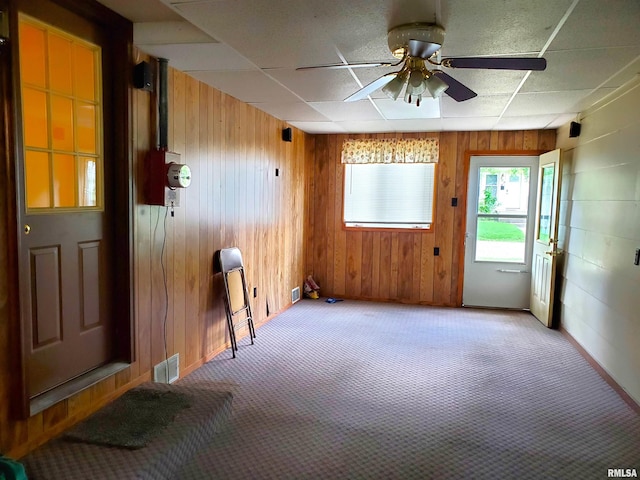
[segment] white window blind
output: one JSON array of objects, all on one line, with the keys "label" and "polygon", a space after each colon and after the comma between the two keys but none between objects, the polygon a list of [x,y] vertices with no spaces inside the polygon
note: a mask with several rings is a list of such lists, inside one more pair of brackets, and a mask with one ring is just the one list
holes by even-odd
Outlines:
[{"label": "white window blind", "polygon": [[344,204],[344,222],[347,227],[392,228],[431,228],[433,217],[435,163],[422,163],[410,164],[345,164]]}]

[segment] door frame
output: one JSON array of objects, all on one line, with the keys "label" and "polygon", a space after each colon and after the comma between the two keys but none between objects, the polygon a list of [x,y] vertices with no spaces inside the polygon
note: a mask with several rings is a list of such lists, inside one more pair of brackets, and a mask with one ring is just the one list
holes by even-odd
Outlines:
[{"label": "door frame", "polygon": [[470,164],[472,156],[538,156],[549,150],[468,150],[464,152],[464,170],[463,174],[465,185],[465,193],[462,201],[458,208],[463,212],[461,224],[461,234],[458,239],[458,243],[457,248],[459,261],[458,264],[458,292],[456,300],[457,306],[462,306],[462,302],[464,282],[465,250],[465,233],[467,228],[466,221],[467,221],[466,214],[468,205]]},{"label": "door frame", "polygon": [[[99,3],[82,0],[36,0],[32,8],[36,9],[47,4],[56,5],[72,12],[110,31],[113,53],[109,61],[111,65],[113,116],[104,118],[104,124],[110,123],[114,138],[112,153],[118,175],[104,178],[104,183],[112,185],[111,194],[105,193],[105,202],[112,202],[113,222],[113,247],[115,251],[113,297],[119,300],[113,304],[114,328],[114,353],[117,360],[128,363],[134,362],[133,263],[133,159],[132,104],[130,75],[133,62],[133,28],[132,23]],[[14,371],[18,372],[11,389],[13,396],[10,400],[13,414],[19,418],[26,418],[34,413],[27,391],[27,374],[24,347],[24,334],[22,314],[20,304],[18,259],[21,253],[21,226],[19,222],[19,211],[21,204],[19,169],[16,164],[22,157],[20,140],[22,119],[20,97],[18,44],[10,38],[11,75],[8,79],[6,103],[8,103],[9,122],[6,127],[8,134],[3,148],[6,152],[8,223],[9,240],[8,244],[11,323],[8,330],[16,335],[12,347],[11,357],[16,363]],[[18,32],[18,13],[21,0],[0,0],[0,4],[9,8],[9,32]],[[63,388],[46,400],[48,404],[53,404],[76,393],[83,388]],[[114,369],[105,368],[103,374],[94,376],[93,383],[112,374]]]}]

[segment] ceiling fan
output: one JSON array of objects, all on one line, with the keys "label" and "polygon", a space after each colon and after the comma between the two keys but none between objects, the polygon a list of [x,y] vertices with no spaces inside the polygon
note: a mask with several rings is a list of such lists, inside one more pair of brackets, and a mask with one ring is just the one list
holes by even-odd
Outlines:
[{"label": "ceiling fan", "polygon": [[408,103],[414,103],[419,106],[424,94],[436,98],[445,93],[458,102],[466,101],[477,96],[475,92],[440,69],[443,68],[522,70],[543,71],[546,67],[546,59],[536,57],[464,57],[439,59],[439,51],[444,41],[445,31],[441,26],[431,23],[411,23],[392,28],[388,33],[388,45],[393,55],[399,60],[395,63],[382,62],[372,63],[339,64],[297,68],[297,70],[324,68],[350,68],[383,66],[388,67],[401,66],[400,70],[383,75],[348,97],[344,101],[349,102],[363,99],[379,88],[394,101],[404,92],[404,100]]}]

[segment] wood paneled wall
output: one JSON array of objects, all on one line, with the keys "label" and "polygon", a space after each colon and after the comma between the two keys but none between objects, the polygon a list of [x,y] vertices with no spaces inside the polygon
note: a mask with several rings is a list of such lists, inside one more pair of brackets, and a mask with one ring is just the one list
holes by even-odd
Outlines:
[{"label": "wood paneled wall", "polygon": [[[312,274],[321,288],[322,295],[349,298],[454,306],[461,303],[461,247],[464,234],[467,179],[466,151],[499,151],[550,150],[555,148],[555,130],[534,131],[451,132],[431,133],[355,135],[315,135],[315,162],[306,181],[310,196],[306,220],[306,244],[308,253],[305,260],[305,274]],[[342,142],[348,138],[389,138],[434,137],[440,139],[440,155],[437,172],[435,225],[432,231],[383,232],[344,230],[342,220],[342,201],[344,166],[340,163]],[[452,197],[458,198],[458,207],[451,207]],[[434,247],[439,247],[439,256],[434,256]]]},{"label": "wood paneled wall", "polygon": [[[224,312],[221,275],[213,273],[212,260],[215,250],[236,245],[242,250],[250,290],[257,287],[257,295],[252,304],[257,325],[291,304],[291,288],[301,285],[304,272],[305,165],[311,160],[313,137],[295,129],[291,144],[280,139],[285,123],[170,68],[169,89],[169,149],[182,155],[181,160],[192,168],[192,185],[181,193],[181,205],[175,208],[174,215],[164,207],[144,205],[144,154],[156,144],[156,99],[148,92],[132,90],[134,189],[134,327],[135,361],[125,370],[27,420],[16,420],[9,412],[10,389],[18,373],[9,367],[9,342],[16,341],[9,327],[17,322],[9,312],[6,240],[13,230],[7,219],[7,196],[0,196],[0,311],[0,453],[21,456],[130,388],[151,378],[153,366],[165,358],[164,331],[166,331],[166,355],[179,353],[182,376],[198,367],[202,362],[225,349],[228,341]],[[0,189],[4,185],[9,161],[0,165]]]}]

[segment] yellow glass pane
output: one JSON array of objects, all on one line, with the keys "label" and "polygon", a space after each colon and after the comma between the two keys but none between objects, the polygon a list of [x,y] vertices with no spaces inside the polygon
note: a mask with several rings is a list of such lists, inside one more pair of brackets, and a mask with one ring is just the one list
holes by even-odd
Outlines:
[{"label": "yellow glass pane", "polygon": [[81,102],[77,102],[76,121],[77,147],[79,152],[88,153],[97,153],[96,148],[96,107],[93,105]]},{"label": "yellow glass pane", "polygon": [[50,33],[48,37],[49,69],[49,85],[51,90],[57,91],[68,95],[72,95],[72,42],[60,36]]},{"label": "yellow glass pane", "polygon": [[55,154],[53,158],[53,181],[54,207],[75,207],[75,160],[73,155]]},{"label": "yellow glass pane", "polygon": [[26,195],[27,208],[46,208],[51,206],[50,199],[50,182],[49,155],[44,152],[25,151],[25,173]]},{"label": "yellow glass pane", "polygon": [[45,32],[37,27],[28,24],[21,20],[19,27],[19,46],[20,70],[22,82],[44,87],[46,86],[45,65]]},{"label": "yellow glass pane", "polygon": [[59,150],[70,151],[74,151],[73,126],[73,103],[71,99],[55,95],[51,95],[51,120],[52,142],[53,149]]},{"label": "yellow glass pane", "polygon": [[94,51],[84,46],[78,44],[74,44],[74,69],[75,91],[77,97],[89,100],[96,100],[95,87],[95,56]]},{"label": "yellow glass pane", "polygon": [[97,162],[95,158],[80,157],[78,163],[78,194],[79,206],[97,206],[97,183],[98,179],[97,170]]},{"label": "yellow glass pane", "polygon": [[24,129],[24,138],[25,146],[29,147],[48,148],[48,131],[47,126],[48,124],[46,98],[47,99],[46,93],[26,87],[23,87],[23,107]]}]

